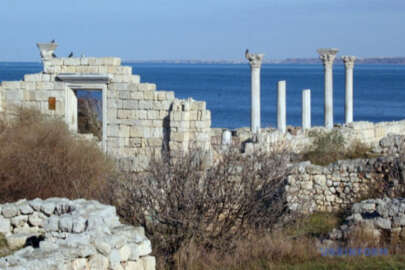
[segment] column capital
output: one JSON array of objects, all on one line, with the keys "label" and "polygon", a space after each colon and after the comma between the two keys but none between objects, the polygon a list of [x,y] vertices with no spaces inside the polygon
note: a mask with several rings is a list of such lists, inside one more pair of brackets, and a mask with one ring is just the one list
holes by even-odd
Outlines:
[{"label": "column capital", "polygon": [[345,65],[346,69],[353,69],[355,60],[356,60],[356,57],[354,56],[342,56],[342,59]]},{"label": "column capital", "polygon": [[339,50],[335,48],[322,48],[317,50],[318,54],[319,54],[324,66],[327,67],[332,67],[334,61]]},{"label": "column capital", "polygon": [[264,59],[264,54],[260,53],[261,54],[253,54],[249,53],[249,50],[246,50],[245,55],[246,59],[248,60],[250,65],[251,65],[251,68],[260,68],[262,63],[263,57]]},{"label": "column capital", "polygon": [[48,60],[54,57],[53,54],[56,49],[58,45],[58,44],[57,44],[53,42],[49,43],[37,43],[37,47],[39,48],[42,61],[43,60]]}]

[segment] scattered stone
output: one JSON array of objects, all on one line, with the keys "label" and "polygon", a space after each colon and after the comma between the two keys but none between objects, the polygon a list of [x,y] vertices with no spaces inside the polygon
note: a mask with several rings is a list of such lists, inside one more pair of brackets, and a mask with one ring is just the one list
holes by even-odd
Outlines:
[{"label": "scattered stone", "polygon": [[0,269],[46,270],[57,269],[84,269],[88,270],[95,269],[105,270],[116,269],[134,269],[138,270],[155,269],[154,258],[149,256],[152,250],[150,241],[146,238],[143,227],[134,227],[120,223],[114,207],[101,204],[95,201],[78,200],[72,201],[65,199],[52,198],[45,201],[38,200],[28,201],[23,200],[15,203],[0,205],[1,212],[0,219],[0,233],[4,233],[9,249],[17,249],[26,245],[29,246],[6,257],[0,258]]}]

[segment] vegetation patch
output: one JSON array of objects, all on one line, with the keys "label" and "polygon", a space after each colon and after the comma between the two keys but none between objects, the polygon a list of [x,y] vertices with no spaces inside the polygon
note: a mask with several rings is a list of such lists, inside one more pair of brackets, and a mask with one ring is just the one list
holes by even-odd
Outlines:
[{"label": "vegetation patch", "polygon": [[335,228],[342,224],[343,220],[343,214],[337,213],[318,212],[312,214],[308,216],[304,216],[300,218],[298,218],[291,224],[286,227],[285,232],[288,236],[297,237],[304,237],[302,236],[311,237],[324,237]]},{"label": "vegetation patch", "polygon": [[308,136],[313,137],[313,145],[306,149],[303,154],[302,159],[311,161],[311,163],[318,165],[325,166],[336,161],[341,160],[363,158],[373,158],[378,156],[371,152],[371,147],[364,143],[357,141],[352,142],[348,146],[345,140],[341,133],[337,130],[334,130],[330,132],[316,132],[314,131]]},{"label": "vegetation patch", "polygon": [[71,133],[63,120],[42,114],[38,110],[17,108],[15,118],[10,122],[3,121],[0,125],[0,202],[15,201],[23,198],[27,199],[56,197],[79,198],[98,198],[105,187],[108,179],[115,174],[113,162],[107,158],[103,152],[95,143],[79,138]]}]

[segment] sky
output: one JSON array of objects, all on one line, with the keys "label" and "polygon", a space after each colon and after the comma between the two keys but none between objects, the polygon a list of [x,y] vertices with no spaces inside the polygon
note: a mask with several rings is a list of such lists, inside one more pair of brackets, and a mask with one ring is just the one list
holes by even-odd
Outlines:
[{"label": "sky", "polygon": [[385,57],[405,56],[405,0],[201,0],[34,0],[0,0],[0,61],[24,61],[39,60],[39,52],[35,45],[38,42],[47,42],[55,39],[59,45],[56,54],[60,56],[68,55],[72,50],[76,55],[97,56],[117,56],[127,60],[196,59],[208,60],[213,59],[235,60],[242,59],[246,47],[253,52],[264,52],[266,59],[272,59],[317,57],[316,48],[331,47],[340,48],[340,55],[355,55],[361,57]]}]

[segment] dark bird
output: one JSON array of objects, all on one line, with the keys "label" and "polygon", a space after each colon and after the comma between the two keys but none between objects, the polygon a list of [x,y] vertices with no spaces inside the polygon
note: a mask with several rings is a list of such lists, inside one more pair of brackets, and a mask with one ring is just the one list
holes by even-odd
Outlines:
[{"label": "dark bird", "polygon": [[55,53],[52,53],[52,57],[55,58],[57,57]]},{"label": "dark bird", "polygon": [[73,52],[71,52],[68,56],[69,58],[73,57]]},{"label": "dark bird", "polygon": [[246,49],[245,54],[246,55],[248,55],[249,51],[250,50]]},{"label": "dark bird", "polygon": [[54,38],[51,42],[51,43],[55,43],[55,42]]}]

